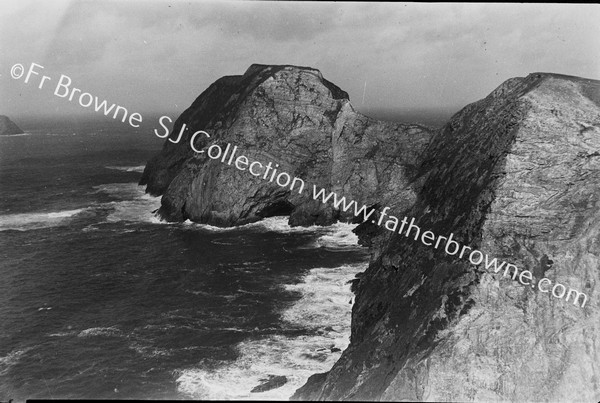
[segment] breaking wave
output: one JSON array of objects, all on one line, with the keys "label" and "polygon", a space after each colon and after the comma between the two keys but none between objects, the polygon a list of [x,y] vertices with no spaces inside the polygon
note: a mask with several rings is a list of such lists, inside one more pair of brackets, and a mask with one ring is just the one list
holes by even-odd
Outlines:
[{"label": "breaking wave", "polygon": [[82,337],[103,336],[107,337],[114,336],[119,336],[122,334],[120,329],[113,326],[109,327],[99,327],[89,328],[82,331],[76,337]]},{"label": "breaking wave", "polygon": [[12,134],[7,134],[1,136],[3,137],[13,137],[28,136],[32,135],[32,133],[24,132],[26,133]]},{"label": "breaking wave", "polygon": [[122,221],[156,223],[165,224],[154,213],[160,206],[160,197],[155,197],[145,193],[143,188],[134,183],[115,183],[95,186],[96,192],[102,192],[122,200],[96,204],[82,208],[51,212],[39,212],[12,214],[0,215],[0,231],[13,230],[24,231],[68,225],[80,217],[95,216],[96,212],[102,211],[106,212],[105,222],[117,222]]},{"label": "breaking wave", "polygon": [[283,233],[310,233],[325,227],[314,226],[306,227],[293,227],[288,225],[288,216],[275,216],[262,219],[261,221],[232,227],[218,227],[207,224],[203,224],[195,223],[187,219],[184,224],[187,225],[214,232],[224,232],[233,231],[241,229],[262,229],[268,231]]},{"label": "breaking wave", "polygon": [[[302,298],[292,306],[281,313],[284,326],[307,330],[298,336],[274,335],[259,339],[243,341],[236,346],[240,357],[234,362],[214,369],[198,367],[180,371],[177,381],[179,391],[193,398],[206,399],[286,400],[314,374],[328,371],[339,358],[342,352],[349,344],[352,293],[347,282],[366,267],[365,263],[331,268],[316,268],[311,270],[302,283],[284,286],[288,290],[302,293]],[[273,376],[285,377],[287,381],[283,385],[267,391],[256,393],[250,391]]]},{"label": "breaking wave", "polygon": [[68,224],[71,219],[87,210],[88,209],[83,208],[81,209],[67,210],[55,212],[40,212],[0,215],[0,231],[13,230],[25,231],[27,230],[54,227]]},{"label": "breaking wave", "polygon": [[358,225],[348,223],[338,222],[329,226],[319,226],[315,225],[307,227],[293,227],[289,225],[287,216],[277,216],[266,218],[258,222],[232,227],[217,227],[206,224],[200,224],[187,220],[184,225],[195,227],[213,232],[224,232],[233,231],[246,228],[249,229],[261,229],[267,231],[282,233],[312,233],[321,234],[319,237],[309,248],[315,248],[322,247],[334,249],[358,248],[358,236],[351,231]]},{"label": "breaking wave", "polygon": [[143,165],[141,166],[106,166],[105,168],[109,169],[122,171],[127,172],[136,172],[143,173],[145,166]]},{"label": "breaking wave", "polygon": [[11,367],[18,363],[18,362],[23,355],[34,347],[29,347],[21,350],[14,350],[7,354],[6,356],[0,357],[0,375],[6,374]]},{"label": "breaking wave", "polygon": [[102,192],[122,200],[104,204],[103,207],[110,211],[105,221],[110,222],[128,221],[133,222],[163,223],[154,213],[160,206],[160,197],[155,197],[145,193],[144,188],[134,183],[115,183],[96,186],[95,188],[97,192]]},{"label": "breaking wave", "polygon": [[356,228],[357,224],[351,224],[339,222],[328,227],[328,233],[318,238],[315,247],[324,247],[330,249],[346,249],[351,248],[353,249],[358,247],[358,236],[352,232],[354,228]]}]

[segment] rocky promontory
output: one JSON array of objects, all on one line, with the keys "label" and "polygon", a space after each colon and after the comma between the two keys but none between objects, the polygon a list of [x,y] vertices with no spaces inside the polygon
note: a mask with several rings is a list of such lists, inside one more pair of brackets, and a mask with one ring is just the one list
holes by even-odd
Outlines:
[{"label": "rocky promontory", "polygon": [[2,115],[0,115],[0,135],[22,134],[23,132],[19,127],[6,116]]},{"label": "rocky promontory", "polygon": [[212,84],[176,121],[170,136],[174,140],[184,123],[188,128],[178,145],[166,140],[163,150],[148,163],[141,181],[150,193],[163,195],[160,215],[171,220],[190,220],[222,226],[244,224],[275,214],[288,214],[292,225],[326,224],[351,217],[305,195],[296,194],[190,150],[189,137],[199,129],[212,135],[205,143],[234,144],[252,159],[276,163],[289,174],[378,210],[388,205],[394,215],[413,217],[420,228],[445,236],[533,273],[536,282],[545,277],[552,284],[562,284],[587,295],[585,306],[530,287],[462,259],[366,222],[358,230],[373,248],[370,266],[351,283],[355,294],[350,345],[329,372],[312,376],[293,398],[316,400],[476,401],[596,401],[600,399],[600,315],[597,291],[600,277],[600,81],[547,73],[536,73],[506,81],[485,98],[462,109],[439,131],[416,125],[376,121],[355,111],[344,91],[323,78],[319,71],[305,67],[252,65],[244,75],[224,77]]},{"label": "rocky promontory", "polygon": [[351,343],[329,373],[314,375],[293,398],[316,400],[469,401],[594,401],[600,400],[600,299],[598,292],[600,278],[600,81],[538,72],[526,77],[507,80],[487,97],[462,109],[429,143],[415,178],[423,185],[417,190],[416,202],[407,214],[417,219],[418,227],[446,236],[452,233],[457,241],[532,272],[536,280],[545,277],[553,284],[565,284],[586,294],[589,298],[584,307],[556,297],[489,271],[482,264],[476,265],[398,234],[382,233],[374,243],[379,245],[367,270],[353,283],[356,300],[353,307]]},{"label": "rocky promontory", "polygon": [[[140,183],[147,186],[147,191],[155,195],[162,195],[162,204],[159,213],[163,218],[174,221],[189,220],[219,226],[241,225],[275,215],[290,215],[290,225],[331,224],[339,219],[348,220],[353,217],[350,211],[345,213],[312,198],[312,184],[368,206],[389,205],[403,211],[414,203],[416,194],[410,178],[416,173],[419,157],[434,131],[419,125],[377,121],[355,111],[346,92],[324,78],[318,70],[306,67],[258,65],[254,64],[243,75],[222,77],[200,95],[175,123],[169,138],[175,141],[185,123],[186,129],[177,145],[167,139],[161,152],[148,163]],[[237,146],[240,153],[253,160],[278,164],[278,169],[305,181],[308,189],[302,194],[282,188],[275,184],[193,151],[189,139],[198,130],[206,131],[212,138],[195,141],[197,149],[210,144]]]}]

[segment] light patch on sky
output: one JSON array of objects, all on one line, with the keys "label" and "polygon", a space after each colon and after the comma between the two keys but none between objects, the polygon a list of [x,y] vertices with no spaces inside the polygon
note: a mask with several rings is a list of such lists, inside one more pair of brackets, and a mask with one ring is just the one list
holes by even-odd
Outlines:
[{"label": "light patch on sky", "polygon": [[3,2],[0,12],[0,113],[11,116],[60,115],[87,112],[78,105],[53,96],[50,88],[41,90],[10,78],[10,67],[16,63],[37,63],[45,66],[44,73],[57,79],[62,74],[70,75],[75,86],[94,95],[122,105],[133,111],[179,114],[215,80],[224,75],[242,74],[252,63],[301,65],[318,68],[326,78],[348,92],[352,102],[359,110],[386,109],[458,108],[483,97],[508,78],[541,71],[600,79],[600,9],[599,5],[543,4],[461,4],[365,3],[153,1],[9,1]]}]

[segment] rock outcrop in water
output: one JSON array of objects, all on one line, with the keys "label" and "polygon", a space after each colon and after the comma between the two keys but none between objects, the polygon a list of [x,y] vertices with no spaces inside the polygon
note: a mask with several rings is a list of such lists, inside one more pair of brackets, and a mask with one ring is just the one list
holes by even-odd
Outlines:
[{"label": "rock outcrop in water", "polygon": [[[414,204],[415,193],[410,180],[418,163],[418,157],[433,134],[432,130],[422,126],[378,121],[356,112],[349,101],[348,94],[324,78],[318,70],[304,67],[252,65],[243,76],[229,76],[219,79],[200,95],[175,123],[169,138],[175,141],[183,125],[187,127],[177,145],[167,140],[161,152],[148,163],[140,183],[147,186],[147,191],[155,195],[163,195],[159,213],[166,219],[176,221],[190,220],[220,226],[229,226],[249,223],[268,216],[290,214],[290,225],[330,224],[338,219],[352,219],[351,211],[344,213],[312,198],[312,184],[368,206],[379,204],[404,209]],[[197,149],[213,144],[238,146],[238,152],[253,160],[280,165],[277,169],[305,181],[307,189],[300,194],[210,158],[205,154],[197,154],[190,148],[190,137],[200,129],[212,135],[210,139],[196,139],[195,145]]]},{"label": "rock outcrop in water", "polygon": [[313,376],[294,398],[336,400],[341,399],[435,401],[599,401],[600,392],[600,82],[562,75],[538,73],[506,81],[486,98],[464,108],[431,140],[417,175],[422,184],[415,203],[407,215],[417,218],[419,227],[447,237],[452,232],[459,241],[533,272],[538,281],[542,276],[586,293],[590,298],[584,308],[496,274],[428,246],[386,231],[374,241],[380,246],[366,272],[354,282],[356,297],[353,308],[351,344],[330,372]]},{"label": "rock outcrop in water", "polygon": [[19,127],[6,116],[2,115],[0,115],[0,135],[22,134],[23,132]]}]

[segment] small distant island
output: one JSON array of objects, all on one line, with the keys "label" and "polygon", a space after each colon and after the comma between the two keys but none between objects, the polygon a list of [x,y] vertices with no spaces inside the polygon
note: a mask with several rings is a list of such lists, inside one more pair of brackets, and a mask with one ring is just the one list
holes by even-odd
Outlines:
[{"label": "small distant island", "polygon": [[7,135],[20,134],[24,133],[22,129],[20,128],[12,121],[6,116],[2,115],[0,115],[0,135]]}]

